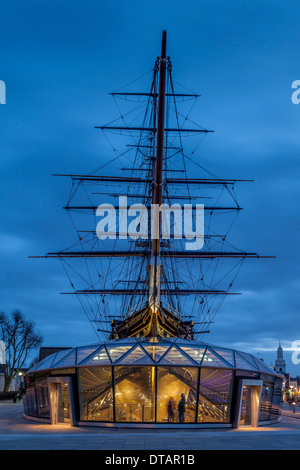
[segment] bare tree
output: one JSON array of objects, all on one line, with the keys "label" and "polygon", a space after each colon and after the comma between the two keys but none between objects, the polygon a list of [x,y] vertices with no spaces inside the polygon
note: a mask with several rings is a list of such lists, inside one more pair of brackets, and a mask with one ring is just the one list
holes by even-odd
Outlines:
[{"label": "bare tree", "polygon": [[42,337],[35,332],[35,326],[33,322],[27,321],[20,311],[16,311],[12,313],[11,318],[3,313],[0,313],[0,338],[5,344],[5,352],[6,360],[4,366],[5,381],[4,388],[4,392],[9,391],[10,385],[18,370],[20,370],[24,365],[30,351],[40,347],[43,341]]}]

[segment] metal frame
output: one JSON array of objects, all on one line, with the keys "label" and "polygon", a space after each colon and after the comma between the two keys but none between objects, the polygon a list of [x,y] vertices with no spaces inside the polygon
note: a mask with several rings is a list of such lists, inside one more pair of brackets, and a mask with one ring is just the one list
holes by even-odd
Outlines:
[{"label": "metal frame", "polygon": [[[117,421],[116,418],[115,384],[115,367],[121,366],[121,364],[110,364],[103,367],[112,367],[112,380],[113,402],[113,421],[94,421],[82,420],[79,413],[78,425],[85,425],[112,426],[117,426],[121,425],[121,427],[129,425],[129,427],[136,426],[146,427],[159,426],[165,427],[169,424],[157,421],[157,397],[158,389],[157,387],[158,383],[157,376],[158,378],[157,369],[160,368],[166,368],[170,367],[179,368],[183,366],[177,365],[171,365],[163,364],[154,366],[149,364],[143,365],[123,365],[126,367],[132,367],[139,368],[146,367],[155,368],[155,392],[154,399],[155,411],[154,415],[155,421],[151,422],[142,422]],[[231,420],[233,403],[231,399],[231,412],[227,422],[198,422],[198,412],[200,388],[201,372],[202,367],[195,365],[189,365],[188,368],[198,369],[197,378],[197,391],[194,421],[183,424],[177,423],[172,423],[171,427],[181,427],[185,428],[189,426],[195,427],[208,427],[216,425],[218,426],[232,427],[232,418]],[[232,372],[232,388],[231,392],[233,391],[234,381],[235,379],[233,370],[225,368],[203,367],[203,369],[215,370],[215,369],[227,372]],[[78,370],[81,368],[94,368],[101,367],[101,365],[95,366],[87,365],[89,366],[84,366],[76,367],[76,377],[78,394],[80,394],[78,375]]]}]

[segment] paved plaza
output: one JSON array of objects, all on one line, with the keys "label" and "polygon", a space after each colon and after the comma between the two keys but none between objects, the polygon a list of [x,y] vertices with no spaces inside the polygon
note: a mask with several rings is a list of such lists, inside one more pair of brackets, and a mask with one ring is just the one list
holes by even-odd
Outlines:
[{"label": "paved plaza", "polygon": [[23,419],[23,408],[22,403],[0,403],[0,450],[86,450],[162,450],[166,451],[187,450],[269,450],[295,450],[300,449],[300,413],[292,414],[290,410],[284,410],[284,415],[281,423],[272,426],[260,427],[254,430],[250,429],[238,430],[178,430],[116,429],[106,429],[95,427],[82,427],[52,426],[36,423]]}]

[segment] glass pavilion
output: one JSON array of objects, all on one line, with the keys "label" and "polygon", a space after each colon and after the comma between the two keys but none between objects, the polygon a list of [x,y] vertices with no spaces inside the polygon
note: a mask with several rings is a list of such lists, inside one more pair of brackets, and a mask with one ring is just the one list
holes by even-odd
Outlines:
[{"label": "glass pavilion", "polygon": [[[123,340],[100,343],[60,351],[47,357],[26,373],[26,394],[24,398],[24,416],[33,420],[57,424],[115,426],[174,427],[190,426],[195,427],[256,425],[275,422],[281,417],[279,408],[283,378],[261,360],[249,354],[204,343],[176,338],[129,338]],[[184,411],[180,414],[180,401],[184,398]]]}]

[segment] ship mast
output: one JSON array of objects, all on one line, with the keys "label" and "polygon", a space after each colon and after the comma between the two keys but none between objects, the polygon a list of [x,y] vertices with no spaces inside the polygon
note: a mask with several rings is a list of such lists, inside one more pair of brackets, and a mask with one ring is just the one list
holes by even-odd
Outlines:
[{"label": "ship mast", "polygon": [[160,304],[160,286],[161,272],[160,249],[161,217],[159,209],[162,202],[162,180],[163,162],[164,140],[165,103],[166,77],[166,32],[164,29],[162,37],[161,55],[159,59],[159,83],[158,106],[157,131],[156,159],[155,166],[155,179],[152,185],[152,238],[152,255],[150,261],[150,275],[149,298],[149,305],[151,309],[152,322],[151,329],[151,336],[158,336],[158,327],[157,315]]}]

